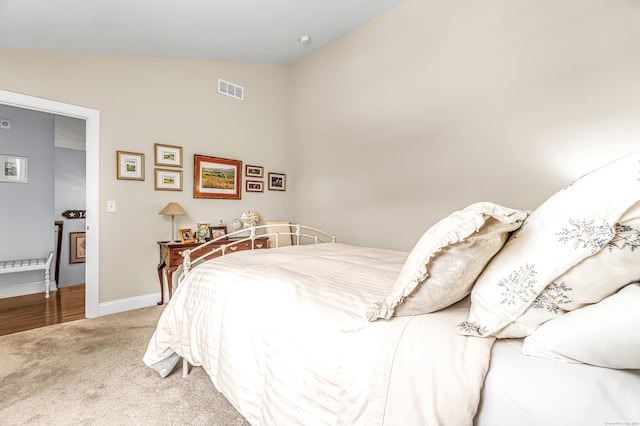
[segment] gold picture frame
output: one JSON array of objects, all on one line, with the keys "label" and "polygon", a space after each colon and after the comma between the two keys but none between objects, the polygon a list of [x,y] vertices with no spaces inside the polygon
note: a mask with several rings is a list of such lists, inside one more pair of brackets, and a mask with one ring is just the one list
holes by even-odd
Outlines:
[{"label": "gold picture frame", "polygon": [[245,167],[245,175],[248,179],[249,177],[256,178],[263,178],[264,174],[264,169],[262,166],[248,165],[248,163]]},{"label": "gold picture frame", "polygon": [[156,143],[154,146],[154,155],[155,165],[159,166],[178,167],[183,167],[183,148],[179,146],[168,145]]},{"label": "gold picture frame", "polygon": [[262,181],[250,180],[246,180],[245,183],[245,191],[248,192],[264,192],[264,182]]},{"label": "gold picture frame", "polygon": [[193,232],[190,228],[186,228],[184,229],[180,229],[179,232],[180,238],[182,243],[191,243],[195,242]]},{"label": "gold picture frame", "polygon": [[155,190],[176,191],[182,191],[183,187],[182,170],[163,169],[155,168]]},{"label": "gold picture frame", "polygon": [[144,181],[145,175],[144,154],[124,151],[117,151],[117,179],[124,180],[137,180]]}]

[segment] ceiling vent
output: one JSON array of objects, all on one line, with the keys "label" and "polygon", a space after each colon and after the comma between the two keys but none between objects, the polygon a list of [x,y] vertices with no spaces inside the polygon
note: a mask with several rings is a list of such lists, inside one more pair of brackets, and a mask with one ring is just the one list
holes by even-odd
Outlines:
[{"label": "ceiling vent", "polygon": [[244,98],[244,88],[235,84],[226,81],[218,78],[218,93],[232,97],[236,99],[243,100]]}]

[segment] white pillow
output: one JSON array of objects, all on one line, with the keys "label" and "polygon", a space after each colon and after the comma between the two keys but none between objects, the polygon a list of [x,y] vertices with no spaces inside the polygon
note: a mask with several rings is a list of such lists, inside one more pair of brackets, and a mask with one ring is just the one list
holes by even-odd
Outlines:
[{"label": "white pillow", "polygon": [[524,339],[523,354],[568,362],[584,363],[603,367],[623,369],[640,369],[640,285],[631,284],[598,303],[573,311],[543,324],[530,336]]},{"label": "white pillow", "polygon": [[381,318],[389,318],[393,315],[415,315],[433,312],[444,308],[464,298],[469,292],[477,277],[489,261],[503,245],[509,233],[520,227],[522,222],[527,216],[526,212],[507,208],[490,202],[479,202],[451,214],[428,229],[419,240],[409,255],[390,293],[384,300],[373,305],[367,312],[367,318],[371,321]]},{"label": "white pillow", "polygon": [[[598,252],[614,238],[616,224],[631,207],[640,200],[640,151],[614,161],[580,178],[548,199],[529,216],[519,231],[514,234],[487,266],[478,279],[471,293],[472,303],[468,320],[458,324],[458,334],[478,336],[523,337],[527,334],[518,327],[508,328],[534,301],[546,287],[573,267]],[[616,285],[624,285],[624,280]]]}]

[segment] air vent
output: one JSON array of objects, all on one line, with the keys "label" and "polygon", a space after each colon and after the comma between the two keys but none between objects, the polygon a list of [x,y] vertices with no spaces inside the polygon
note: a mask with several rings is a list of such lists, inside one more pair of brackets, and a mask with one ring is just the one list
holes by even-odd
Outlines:
[{"label": "air vent", "polygon": [[218,93],[232,97],[236,99],[243,100],[244,98],[244,88],[235,84],[226,81],[218,78]]}]

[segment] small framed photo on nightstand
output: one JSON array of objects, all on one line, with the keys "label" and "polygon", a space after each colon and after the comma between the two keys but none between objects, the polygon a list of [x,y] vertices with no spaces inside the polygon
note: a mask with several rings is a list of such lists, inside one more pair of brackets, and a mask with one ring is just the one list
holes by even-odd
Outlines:
[{"label": "small framed photo on nightstand", "polygon": [[188,229],[181,229],[179,230],[180,238],[182,243],[191,243],[195,242],[193,233],[191,229],[187,228]]}]

